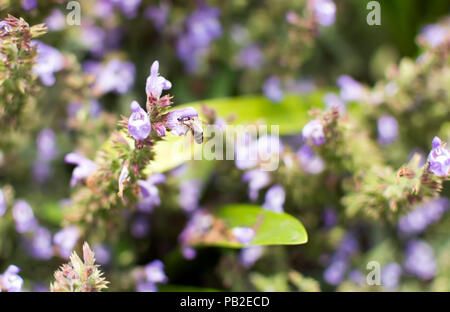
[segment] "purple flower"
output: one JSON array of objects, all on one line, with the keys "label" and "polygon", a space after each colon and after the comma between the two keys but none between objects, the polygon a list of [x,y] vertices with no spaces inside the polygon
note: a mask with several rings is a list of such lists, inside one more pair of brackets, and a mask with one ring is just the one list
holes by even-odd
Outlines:
[{"label": "purple flower", "polygon": [[196,250],[193,248],[185,246],[183,246],[181,250],[182,254],[182,255],[185,259],[190,260],[194,259],[196,256]]},{"label": "purple flower", "polygon": [[235,237],[240,243],[245,244],[245,245],[250,243],[253,239],[255,235],[255,231],[252,228],[248,227],[234,227],[232,230],[232,232]]},{"label": "purple flower", "polygon": [[161,31],[165,26],[166,25],[169,13],[169,7],[166,5],[162,4],[159,6],[150,6],[145,9],[144,14],[145,17],[153,22],[156,28]]},{"label": "purple flower", "polygon": [[359,243],[358,241],[352,232],[347,232],[347,233],[340,242],[336,256],[340,258],[344,257],[347,258],[354,254],[359,248]]},{"label": "purple flower", "polygon": [[16,230],[20,233],[29,232],[33,230],[37,227],[38,223],[35,217],[32,209],[27,202],[23,200],[19,200],[13,205],[12,212]]},{"label": "purple flower", "polygon": [[326,228],[330,228],[336,225],[338,221],[338,216],[334,208],[330,207],[326,208],[325,207],[323,214],[323,223]]},{"label": "purple flower", "polygon": [[354,283],[358,285],[362,285],[364,282],[364,277],[363,273],[359,270],[357,269],[355,269],[349,272],[349,279]]},{"label": "purple flower", "polygon": [[173,131],[176,135],[180,136],[185,134],[189,129],[189,127],[185,125],[182,121],[185,119],[191,118],[198,117],[198,113],[197,110],[192,107],[186,107],[186,108],[175,110],[167,114],[165,123],[166,127]]},{"label": "purple flower", "polygon": [[95,246],[94,244],[93,250],[95,255],[96,261],[97,262],[100,264],[105,265],[109,264],[111,257],[111,250],[109,246],[104,244],[96,244]]},{"label": "purple flower", "polygon": [[142,214],[138,214],[140,215],[136,216],[131,225],[131,233],[133,237],[138,238],[143,238],[147,236],[149,234],[150,230],[150,223],[147,215]]},{"label": "purple flower", "polygon": [[435,175],[439,177],[445,177],[448,175],[450,168],[450,152],[442,142],[439,137],[435,136],[432,142],[433,147],[430,152],[428,156],[429,166],[429,171]]},{"label": "purple flower", "polygon": [[47,128],[40,131],[37,137],[38,158],[39,160],[47,162],[52,160],[57,156],[58,150],[56,144],[55,136],[54,132],[50,129]]},{"label": "purple flower", "polygon": [[398,136],[398,124],[397,120],[393,117],[389,115],[384,115],[379,118],[377,123],[378,135],[378,140],[381,145],[385,145],[393,142],[397,140]]},{"label": "purple flower", "polygon": [[52,31],[58,31],[64,28],[65,27],[66,19],[65,15],[61,12],[61,10],[54,8],[51,12],[49,16],[45,19],[45,23],[49,30]]},{"label": "purple flower", "polygon": [[279,184],[272,186],[267,192],[265,197],[265,201],[263,205],[263,208],[267,210],[273,211],[278,213],[282,213],[286,195],[284,188]]},{"label": "purple flower", "polygon": [[309,145],[304,145],[297,151],[297,155],[299,159],[301,167],[304,171],[310,174],[317,174],[321,173],[324,169],[325,168],[325,164],[321,157],[318,155],[314,153],[314,152]]},{"label": "purple flower", "polygon": [[133,101],[130,105],[130,108],[132,112],[128,120],[128,128],[129,132],[134,139],[138,141],[143,140],[147,138],[151,131],[151,125],[149,117],[146,111],[141,107],[137,101]]},{"label": "purple flower", "polygon": [[323,98],[323,100],[327,109],[337,108],[338,110],[341,115],[345,113],[346,109],[346,107],[345,103],[339,96],[334,93],[326,93]]},{"label": "purple flower", "polygon": [[41,226],[39,226],[33,231],[33,235],[32,240],[28,242],[29,250],[32,256],[37,259],[42,259],[46,260],[51,258],[54,253],[52,243],[52,236],[49,230]]},{"label": "purple flower", "polygon": [[254,265],[255,262],[263,255],[264,251],[264,247],[262,246],[250,246],[252,247],[242,248],[240,253],[239,256],[239,261],[243,266],[248,268]]},{"label": "purple flower", "polygon": [[195,179],[186,180],[181,182],[180,187],[180,193],[178,199],[178,201],[182,209],[186,212],[191,212],[198,208],[201,193],[203,186],[203,181]]},{"label": "purple flower", "polygon": [[235,164],[237,168],[243,170],[255,167],[259,164],[262,169],[269,171],[276,169],[274,166],[278,165],[279,154],[282,152],[283,148],[282,144],[278,136],[272,135],[261,135],[258,139],[254,139],[249,132],[245,132],[238,135],[235,148]]},{"label": "purple flower", "polygon": [[242,179],[243,182],[247,182],[249,185],[249,197],[252,201],[256,201],[258,197],[259,190],[266,187],[270,184],[271,179],[269,174],[268,173],[268,172],[257,169],[253,169],[253,170],[248,171],[243,174]]},{"label": "purple flower", "polygon": [[334,24],[335,20],[336,11],[336,7],[335,3],[331,0],[313,0],[314,10],[315,15],[319,24],[326,27],[331,25]]},{"label": "purple flower", "polygon": [[238,55],[238,65],[243,68],[257,68],[261,66],[263,62],[263,55],[260,49],[257,45],[253,44],[249,45],[241,50]]},{"label": "purple flower", "polygon": [[118,6],[124,15],[128,18],[135,18],[137,14],[137,11],[142,0],[129,0],[125,1],[121,0],[110,0]]},{"label": "purple flower", "polygon": [[437,269],[437,264],[434,255],[433,249],[425,241],[419,240],[414,240],[409,242],[407,246],[404,264],[405,269],[409,273],[417,276],[423,280],[428,280],[432,278],[436,275]]},{"label": "purple flower", "polygon": [[58,232],[54,235],[53,240],[54,243],[58,249],[58,252],[61,257],[67,259],[70,257],[71,253],[75,246],[77,242],[80,235],[80,232],[76,226],[69,226]]},{"label": "purple flower", "polygon": [[37,7],[37,1],[35,0],[22,0],[21,3],[22,8],[27,11],[29,11]]},{"label": "purple flower", "polygon": [[195,72],[198,68],[201,60],[208,52],[210,43],[222,35],[222,28],[218,18],[220,11],[214,7],[203,6],[187,17],[186,24],[187,31],[178,38],[176,47],[178,56],[184,63],[186,68],[189,72]]},{"label": "purple flower", "polygon": [[140,194],[140,200],[137,205],[137,209],[142,212],[152,212],[153,208],[160,205],[161,201],[159,196],[159,192],[155,184],[162,183],[165,181],[165,176],[162,174],[155,174],[150,176],[147,180],[138,180],[137,183],[139,185],[141,193]]},{"label": "purple flower", "polygon": [[145,266],[145,275],[148,282],[155,283],[166,283],[168,279],[164,272],[164,264],[159,260],[154,260]]},{"label": "purple flower", "polygon": [[54,73],[60,71],[64,66],[64,59],[61,53],[56,49],[37,40],[34,40],[31,42],[32,46],[37,46],[37,50],[38,56],[35,64],[33,67],[33,71],[40,79],[42,83],[46,86],[50,86],[54,85],[56,79],[55,78]]},{"label": "purple flower", "polygon": [[386,264],[381,270],[381,280],[384,288],[385,288],[391,291],[396,289],[398,286],[399,280],[402,273],[402,268],[397,263],[393,262]]},{"label": "purple flower", "polygon": [[325,135],[324,133],[322,124],[320,120],[311,120],[311,121],[307,123],[304,127],[302,131],[302,135],[305,141],[312,142],[312,143],[317,146],[324,144],[326,142]]},{"label": "purple flower", "polygon": [[340,95],[341,99],[347,102],[356,101],[361,100],[364,94],[364,89],[362,85],[351,77],[346,75],[343,75],[337,78],[337,84],[340,88]]},{"label": "purple flower", "polygon": [[283,91],[281,87],[281,80],[277,77],[274,76],[270,77],[264,82],[263,87],[263,92],[266,97],[270,100],[277,103],[283,100],[284,96]]},{"label": "purple flower", "polygon": [[179,240],[183,248],[187,247],[192,237],[197,237],[202,235],[208,232],[212,225],[214,220],[212,216],[207,212],[203,210],[195,210],[188,222],[186,226],[183,230],[179,236]]},{"label": "purple flower", "polygon": [[11,27],[8,22],[4,21],[0,21],[0,37],[2,37],[8,35],[11,31]]},{"label": "purple flower", "polygon": [[323,276],[325,281],[329,284],[334,285],[338,285],[344,278],[346,272],[348,268],[348,263],[346,260],[342,259],[338,259],[334,261],[326,268],[326,269]]},{"label": "purple flower", "polygon": [[420,33],[428,44],[432,47],[436,47],[440,45],[446,40],[447,36],[446,29],[442,26],[434,24],[430,25],[424,26]]},{"label": "purple flower", "polygon": [[401,234],[405,235],[418,234],[422,232],[431,224],[436,222],[440,220],[444,213],[448,210],[449,204],[448,199],[444,198],[438,198],[434,199],[427,203],[419,206],[415,209],[399,220],[398,227]]},{"label": "purple flower", "polygon": [[7,207],[4,194],[1,188],[0,190],[0,217],[4,215],[6,211]]},{"label": "purple flower", "polygon": [[154,61],[151,67],[150,71],[150,75],[147,79],[146,84],[146,89],[147,97],[153,96],[159,99],[161,95],[163,90],[167,90],[171,88],[172,86],[171,82],[161,76],[159,76],[159,63],[158,61]]},{"label": "purple flower", "polygon": [[79,182],[87,178],[96,171],[97,167],[95,163],[92,161],[76,153],[70,153],[65,156],[65,162],[76,165],[75,169],[73,171],[70,183],[70,186],[73,187]]},{"label": "purple flower", "polygon": [[100,68],[97,75],[95,87],[98,91],[102,93],[115,92],[120,94],[124,94],[130,90],[134,83],[135,67],[132,63],[128,62],[123,62],[117,59],[113,59],[108,63]]},{"label": "purple flower", "polygon": [[136,286],[136,291],[139,292],[156,292],[157,290],[157,286],[153,283],[145,281],[140,281],[142,282],[138,282],[138,283]]},{"label": "purple flower", "polygon": [[2,291],[13,292],[22,292],[23,280],[18,274],[20,270],[17,266],[13,265],[10,265],[3,274],[0,275],[0,292]]}]

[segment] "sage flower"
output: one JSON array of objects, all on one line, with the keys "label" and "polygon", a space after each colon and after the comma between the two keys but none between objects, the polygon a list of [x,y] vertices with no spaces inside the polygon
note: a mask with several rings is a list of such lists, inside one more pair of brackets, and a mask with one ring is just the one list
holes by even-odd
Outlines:
[{"label": "sage flower", "polygon": [[12,292],[22,292],[23,280],[18,274],[20,270],[17,266],[13,265],[10,265],[3,274],[0,275],[0,293],[1,291]]},{"label": "sage flower", "polygon": [[137,101],[133,101],[130,105],[130,108],[132,112],[128,120],[128,129],[131,136],[137,141],[144,140],[147,138],[151,131],[151,125],[149,117],[146,111],[141,107]]},{"label": "sage flower", "polygon": [[315,16],[316,17],[319,24],[326,27],[331,25],[334,24],[335,20],[336,11],[336,7],[335,3],[331,0],[312,0],[313,2],[313,8]]},{"label": "sage flower", "polygon": [[264,251],[264,247],[262,246],[251,246],[246,248],[242,248],[239,255],[239,261],[243,266],[248,268],[250,267],[263,255]]},{"label": "sage flower", "polygon": [[13,205],[12,212],[16,230],[20,233],[30,232],[35,229],[38,224],[31,207],[27,202],[23,200],[19,200]]},{"label": "sage flower", "polygon": [[398,134],[398,123],[396,119],[392,116],[388,115],[382,115],[378,120],[377,124],[378,136],[378,140],[381,145],[385,145],[393,142],[397,140]]},{"label": "sage flower", "polygon": [[137,183],[140,188],[141,193],[140,194],[140,200],[137,205],[137,209],[142,212],[152,212],[153,208],[161,204],[161,200],[159,196],[159,192],[157,187],[154,185],[165,182],[165,176],[162,174],[153,174],[146,180],[138,180]]},{"label": "sage flower", "polygon": [[283,207],[285,200],[286,194],[284,188],[279,184],[272,186],[267,192],[265,197],[265,201],[262,207],[267,210],[279,213],[283,212]]},{"label": "sage flower", "polygon": [[273,76],[272,76],[265,81],[263,85],[263,92],[266,97],[273,102],[277,103],[282,101],[284,97],[283,91],[281,87],[281,82],[280,78]]},{"label": "sage flower", "polygon": [[356,101],[361,100],[364,94],[364,89],[362,85],[354,79],[351,77],[347,75],[343,75],[337,78],[337,85],[339,86],[340,90],[340,95],[341,99],[347,102]]},{"label": "sage flower", "polygon": [[302,135],[305,141],[312,142],[313,145],[318,146],[324,144],[326,141],[324,132],[322,124],[320,120],[311,120],[311,121],[307,123],[304,127],[302,131]]},{"label": "sage flower", "polygon": [[67,163],[77,165],[73,171],[70,183],[70,186],[73,187],[78,183],[83,180],[87,178],[96,171],[97,167],[96,164],[92,161],[76,153],[70,153],[65,156],[65,162]]},{"label": "sage flower", "polygon": [[150,71],[150,75],[147,79],[146,84],[146,89],[147,97],[153,96],[154,97],[158,99],[159,99],[161,95],[163,90],[167,90],[171,88],[172,86],[171,82],[159,75],[159,63],[158,61],[154,61],[151,67]]},{"label": "sage flower", "polygon": [[234,227],[232,230],[232,232],[234,236],[240,243],[245,244],[249,244],[253,239],[255,235],[255,231],[252,228],[248,227]]},{"label": "sage flower", "polygon": [[439,137],[435,136],[433,139],[432,144],[433,147],[428,155],[429,167],[430,172],[439,177],[445,177],[449,174],[450,166],[450,153],[449,151]]},{"label": "sage flower", "polygon": [[429,244],[424,241],[420,240],[413,240],[408,243],[406,250],[404,265],[405,268],[408,273],[418,276],[421,280],[428,280],[432,278],[436,275],[437,271],[437,265],[433,250]]},{"label": "sage flower", "polygon": [[57,248],[59,255],[63,258],[68,259],[70,256],[80,236],[80,232],[76,226],[69,226],[58,232],[54,235],[53,240],[54,243]]},{"label": "sage flower", "polygon": [[175,110],[167,114],[166,117],[165,124],[167,128],[173,131],[176,135],[180,136],[185,134],[190,128],[182,122],[184,120],[182,119],[198,117],[198,111],[192,107],[186,107],[186,108]]},{"label": "sage flower", "polygon": [[64,65],[64,59],[61,53],[56,49],[37,40],[34,40],[31,42],[32,46],[37,46],[38,57],[37,57],[35,65],[33,67],[33,71],[40,79],[42,83],[46,86],[53,86],[56,80],[54,73],[59,71],[63,69]]}]

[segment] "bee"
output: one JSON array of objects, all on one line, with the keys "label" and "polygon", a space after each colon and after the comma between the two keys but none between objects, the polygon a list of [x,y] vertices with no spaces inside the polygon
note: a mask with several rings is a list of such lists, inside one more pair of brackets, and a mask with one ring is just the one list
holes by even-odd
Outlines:
[{"label": "bee", "polygon": [[200,120],[198,118],[186,117],[182,117],[177,120],[187,128],[186,133],[186,135],[189,130],[192,134],[196,143],[200,144],[204,141],[203,130]]}]

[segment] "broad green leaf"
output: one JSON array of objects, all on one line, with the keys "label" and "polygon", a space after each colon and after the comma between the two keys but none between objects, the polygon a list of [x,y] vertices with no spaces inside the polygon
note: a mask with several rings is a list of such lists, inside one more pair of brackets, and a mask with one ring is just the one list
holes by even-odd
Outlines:
[{"label": "broad green leaf", "polygon": [[224,222],[227,229],[231,231],[233,227],[252,227],[255,231],[255,237],[249,245],[243,245],[231,237],[226,238],[223,236],[215,242],[201,243],[202,246],[212,246],[234,248],[240,248],[255,245],[295,245],[307,243],[307,233],[301,222],[289,214],[283,213],[278,213],[265,210],[258,206],[245,204],[231,204],[218,209],[214,217]]}]

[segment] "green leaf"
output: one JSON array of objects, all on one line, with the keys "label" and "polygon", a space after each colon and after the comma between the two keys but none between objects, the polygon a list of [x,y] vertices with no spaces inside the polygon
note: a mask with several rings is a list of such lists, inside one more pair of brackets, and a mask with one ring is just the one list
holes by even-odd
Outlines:
[{"label": "green leaf", "polygon": [[252,242],[247,245],[243,245],[232,238],[226,239],[223,238],[214,242],[206,244],[200,244],[204,246],[212,246],[232,248],[239,248],[256,245],[296,245],[306,243],[308,239],[306,230],[300,221],[288,214],[284,213],[278,213],[265,210],[258,206],[245,204],[234,204],[224,206],[217,211],[213,216],[223,221],[229,230],[235,227],[252,227],[255,231],[255,236]]}]

